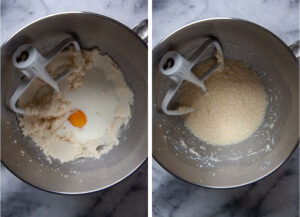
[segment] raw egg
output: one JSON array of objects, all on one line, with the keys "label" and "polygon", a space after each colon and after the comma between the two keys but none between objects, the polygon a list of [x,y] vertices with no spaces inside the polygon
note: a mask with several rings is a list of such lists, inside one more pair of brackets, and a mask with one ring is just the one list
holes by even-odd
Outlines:
[{"label": "raw egg", "polygon": [[64,129],[61,135],[72,133],[78,142],[82,143],[86,143],[89,141],[97,139],[105,135],[107,129],[111,128],[110,123],[112,123],[114,119],[114,114],[118,104],[118,101],[114,93],[114,87],[111,81],[107,80],[104,74],[96,68],[87,71],[84,81],[81,87],[77,89],[70,89],[66,79],[59,83],[60,89],[67,101],[71,102],[72,108],[70,114],[68,114],[66,122],[64,124]]},{"label": "raw egg", "polygon": [[73,126],[81,128],[86,124],[87,120],[85,115],[81,110],[77,109],[73,111],[70,115],[68,119]]}]

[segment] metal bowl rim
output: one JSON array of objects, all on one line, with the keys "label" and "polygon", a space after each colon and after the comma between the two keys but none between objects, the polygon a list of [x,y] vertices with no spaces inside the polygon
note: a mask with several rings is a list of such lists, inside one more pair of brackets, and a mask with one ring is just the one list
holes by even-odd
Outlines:
[{"label": "metal bowl rim", "polygon": [[[91,12],[79,11],[72,11],[68,12],[63,12],[51,14],[37,19],[31,22],[20,29],[2,43],[1,48],[2,49],[11,40],[18,34],[30,26],[42,20],[61,15],[84,14],[103,18],[108,20],[122,27],[129,32],[133,33],[138,40],[143,44],[145,48],[147,48],[147,44],[131,29],[125,25],[118,21],[106,16],[99,14]],[[18,178],[27,184],[40,190],[47,192],[63,195],[80,195],[92,193],[102,190],[104,190],[118,184],[126,179],[130,176],[147,161],[148,156],[146,154],[146,156],[136,167],[132,169],[130,173],[115,182],[100,188],[88,191],[78,192],[65,192],[53,191],[36,186],[29,182],[25,180],[15,173],[3,162],[2,158],[1,157],[1,162],[5,167],[5,168]],[[147,140],[146,145],[148,142]]]},{"label": "metal bowl rim", "polygon": [[[217,17],[215,18],[211,18],[198,20],[188,24],[181,27],[169,34],[157,43],[157,45],[152,49],[154,50],[156,49],[167,40],[175,34],[180,31],[184,31],[185,29],[190,27],[196,24],[204,22],[216,21],[216,20],[220,21],[225,20],[230,20],[237,21],[243,23],[249,24],[267,33],[274,38],[285,48],[286,48],[293,58],[295,62],[299,65],[298,61],[297,63],[297,58],[289,47],[277,36],[274,33],[260,25],[257,24],[250,21],[238,18],[226,17]],[[293,149],[287,158],[282,160],[278,165],[271,170],[260,177],[252,180],[245,183],[242,183],[238,185],[226,186],[222,186],[204,185],[199,183],[195,183],[188,180],[184,178],[174,174],[173,172],[161,164],[157,158],[153,155],[154,160],[163,168],[168,172],[177,178],[185,182],[193,185],[211,189],[231,189],[241,187],[255,183],[261,180],[275,172],[277,170],[290,158],[297,148],[299,144],[299,137],[298,140],[295,144]]]}]

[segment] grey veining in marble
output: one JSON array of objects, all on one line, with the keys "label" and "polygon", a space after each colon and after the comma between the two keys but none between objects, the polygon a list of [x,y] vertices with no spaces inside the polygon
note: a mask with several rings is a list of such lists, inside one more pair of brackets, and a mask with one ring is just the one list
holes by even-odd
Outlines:
[{"label": "grey veining in marble", "polygon": [[[184,216],[189,217],[298,217],[299,215],[299,150],[297,149],[286,163],[274,173],[257,183],[236,189],[220,190],[210,189],[194,186],[176,178],[163,169],[158,163],[153,160],[153,176],[152,180],[153,188],[153,216],[158,217],[180,217]],[[212,1],[206,0],[197,1],[189,0],[153,0],[153,47],[165,37],[182,26],[198,20],[216,17],[232,17],[245,19],[256,23],[265,27],[277,35],[288,45],[299,39],[299,0],[275,0],[254,0],[250,1],[244,0],[216,0]]]},{"label": "grey veining in marble", "polygon": [[133,27],[140,21],[147,18],[147,0],[98,0],[24,0],[1,0],[1,26],[2,30],[1,34],[2,38],[1,41],[3,42],[14,33],[26,25],[37,19],[50,14],[71,11],[80,11],[95,12],[112,18],[130,27]]},{"label": "grey veining in marble", "polygon": [[[144,163],[136,172],[122,182],[106,190],[86,195],[72,196],[59,195],[46,192],[37,189],[21,181],[5,168],[1,165],[1,201],[2,209],[1,216],[6,217],[78,217],[127,216],[147,216],[147,163]],[[115,0],[113,1],[103,0],[23,0],[1,0],[1,43],[11,36],[22,27],[37,19],[50,14],[69,11],[87,11],[97,13],[111,17],[128,26],[131,28],[140,21],[147,17],[147,0]]]},{"label": "grey veining in marble", "polygon": [[239,188],[223,190],[208,189],[191,185],[172,176],[165,171],[155,162],[153,166],[153,216],[158,217],[178,217],[182,216],[197,217],[278,217],[297,217],[299,212],[299,204],[298,196],[299,188],[298,184],[299,170],[299,153],[297,150],[290,159],[277,171],[271,175],[257,183]]},{"label": "grey veining in marble", "polygon": [[245,19],[263,26],[273,32],[289,45],[299,38],[299,0],[254,0],[250,1],[244,0],[232,0],[228,1],[224,0],[216,0],[212,1],[208,0],[202,0],[198,1],[192,0],[153,0],[153,45],[155,45],[166,36],[182,26],[198,20],[216,17],[231,17]]},{"label": "grey veining in marble", "polygon": [[145,163],[136,172],[122,182],[109,189],[94,193],[85,195],[69,196],[55,194],[42,191],[26,184],[17,178],[6,169],[2,167],[2,199],[1,203],[2,207],[2,217],[78,217],[127,216],[147,216],[147,163]]}]

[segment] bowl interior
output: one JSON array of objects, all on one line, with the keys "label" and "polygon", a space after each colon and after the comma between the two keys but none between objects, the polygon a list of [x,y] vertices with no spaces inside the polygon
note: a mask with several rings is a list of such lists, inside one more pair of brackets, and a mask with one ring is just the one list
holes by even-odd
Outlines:
[{"label": "bowl interior", "polygon": [[[217,19],[195,23],[177,31],[158,45],[153,52],[153,134],[153,153],[158,162],[173,174],[195,184],[212,187],[222,188],[238,186],[252,182],[264,176],[272,171],[288,158],[297,143],[298,135],[298,123],[292,118],[298,118],[298,78],[297,63],[287,48],[274,36],[262,28],[248,22],[226,19]],[[177,51],[187,58],[209,36],[213,36],[221,42],[225,57],[243,61],[255,71],[264,86],[267,97],[267,108],[263,123],[251,137],[240,143],[229,146],[212,146],[196,138],[185,126],[181,117],[167,116],[160,111],[160,105],[171,81],[160,73],[157,66],[160,59],[165,52],[172,50]],[[214,50],[208,50],[204,56],[203,60],[212,56]],[[280,58],[281,54],[285,58]]]},{"label": "bowl interior", "polygon": [[[64,193],[84,193],[105,188],[123,179],[132,172],[146,159],[147,151],[147,47],[130,29],[115,21],[103,16],[84,13],[67,13],[52,16],[42,19],[24,28],[5,43],[1,49],[2,54],[1,59],[2,63],[1,67],[2,115],[2,162],[15,174],[27,182],[37,187],[50,191]],[[99,160],[86,158],[63,164],[56,160],[48,161],[45,156],[29,138],[25,138],[21,133],[16,116],[7,106],[10,97],[20,82],[22,74],[12,66],[11,56],[17,47],[25,43],[32,43],[43,55],[69,34],[77,38],[83,49],[99,48],[103,52],[109,54],[121,69],[128,84],[134,94],[134,103],[131,109],[132,117],[127,127],[120,132],[120,144],[112,149],[109,153],[102,156]]]}]

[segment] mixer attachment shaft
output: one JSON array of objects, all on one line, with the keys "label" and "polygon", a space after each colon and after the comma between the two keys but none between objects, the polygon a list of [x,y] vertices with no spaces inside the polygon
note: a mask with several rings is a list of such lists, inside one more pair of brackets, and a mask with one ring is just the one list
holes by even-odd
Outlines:
[{"label": "mixer attachment shaft", "polygon": [[[200,48],[196,50],[188,60],[186,59],[176,51],[170,51],[165,54],[160,61],[159,65],[159,69],[162,74],[167,76],[174,81],[169,88],[163,100],[161,107],[164,113],[168,115],[182,115],[187,114],[194,111],[194,109],[186,107],[175,110],[169,110],[168,108],[169,104],[181,85],[184,80],[188,81],[198,86],[205,92],[206,88],[204,82],[210,75],[224,65],[224,59],[223,54],[220,43],[215,39],[210,38],[203,43]],[[198,63],[204,52],[210,45],[214,46],[216,50],[215,56],[217,57],[217,63],[214,65],[199,78],[190,70]]]},{"label": "mixer attachment shaft", "polygon": [[65,77],[71,72],[71,68],[53,79],[46,70],[46,66],[64,49],[71,44],[73,44],[76,50],[79,51],[81,50],[79,44],[75,39],[70,37],[65,39],[49,52],[46,56],[42,56],[38,50],[34,46],[30,44],[25,44],[19,47],[14,53],[12,57],[12,61],[13,65],[23,73],[27,78],[21,81],[21,83],[15,91],[13,95],[11,96],[9,104],[10,108],[15,112],[20,114],[24,114],[24,110],[17,107],[17,103],[19,99],[35,79],[35,78],[39,78],[48,84],[57,92],[59,92],[58,82]]}]

